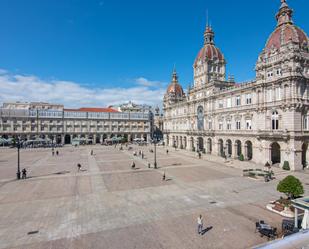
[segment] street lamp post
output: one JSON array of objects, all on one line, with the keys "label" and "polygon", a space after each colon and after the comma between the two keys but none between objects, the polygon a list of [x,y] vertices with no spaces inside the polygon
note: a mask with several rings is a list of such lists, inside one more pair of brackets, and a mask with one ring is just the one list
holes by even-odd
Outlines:
[{"label": "street lamp post", "polygon": [[18,137],[17,140],[17,174],[16,172],[17,179],[18,181],[21,177],[20,166],[20,141]]},{"label": "street lamp post", "polygon": [[154,140],[154,169],[157,169],[157,163],[156,152],[156,148],[157,136],[155,132],[153,136]]}]

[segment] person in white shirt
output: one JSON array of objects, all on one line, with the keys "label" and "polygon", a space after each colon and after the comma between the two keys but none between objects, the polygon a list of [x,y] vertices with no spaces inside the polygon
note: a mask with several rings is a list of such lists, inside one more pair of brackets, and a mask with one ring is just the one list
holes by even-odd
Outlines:
[{"label": "person in white shirt", "polygon": [[198,219],[197,217],[198,230],[198,234],[202,234],[203,228],[203,220],[202,215],[199,215]]}]

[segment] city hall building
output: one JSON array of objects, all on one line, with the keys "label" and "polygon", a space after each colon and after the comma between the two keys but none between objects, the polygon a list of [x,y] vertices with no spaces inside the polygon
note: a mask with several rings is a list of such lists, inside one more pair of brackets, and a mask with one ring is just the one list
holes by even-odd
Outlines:
[{"label": "city hall building", "polygon": [[39,138],[43,139],[47,138],[57,144],[71,144],[74,138],[83,139],[93,144],[102,143],[107,139],[114,137],[122,137],[130,141],[136,138],[140,138],[146,141],[150,141],[151,123],[151,112],[148,110],[135,108],[134,112],[118,110],[111,108],[89,108],[67,109],[62,105],[35,102],[31,103],[4,103],[0,111],[0,137],[7,138],[18,137],[23,140],[35,140]]},{"label": "city hall building", "polygon": [[189,88],[186,95],[178,81],[177,73],[174,71],[171,84],[169,85],[163,101],[164,111],[164,140],[167,145],[192,151],[202,151],[206,153],[233,158],[242,158],[263,164],[267,163],[281,165],[287,160],[292,170],[301,170],[309,161],[308,143],[309,139],[309,112],[309,59],[308,38],[305,32],[293,23],[292,17],[293,11],[287,4],[285,0],[281,0],[281,6],[276,16],[277,26],[266,42],[265,47],[259,56],[256,65],[256,79],[250,82],[238,84],[231,77],[226,81],[226,60],[223,54],[215,44],[214,37],[214,32],[211,27],[207,26],[204,35],[204,45],[198,54],[193,64],[194,74],[194,86]]}]

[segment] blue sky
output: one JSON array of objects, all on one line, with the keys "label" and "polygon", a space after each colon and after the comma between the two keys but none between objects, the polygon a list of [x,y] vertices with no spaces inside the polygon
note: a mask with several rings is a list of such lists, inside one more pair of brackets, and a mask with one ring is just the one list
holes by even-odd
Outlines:
[{"label": "blue sky", "polygon": [[[44,101],[62,102],[69,107],[91,105],[102,106],[130,100],[152,104],[160,102],[166,86],[170,80],[172,70],[175,63],[182,84],[185,89],[193,80],[192,64],[203,43],[203,33],[205,26],[207,9],[210,21],[216,34],[216,44],[224,54],[227,60],[227,72],[234,75],[237,81],[245,81],[255,78],[254,67],[258,55],[262,50],[268,37],[275,28],[276,22],[274,17],[280,6],[280,0],[232,0],[211,1],[207,0],[126,0],[26,0],[0,0],[0,28],[2,32],[0,43],[0,81],[0,102],[11,100]],[[309,0],[291,0],[287,2],[294,10],[294,22],[308,33],[309,29],[309,21],[306,15],[309,8]],[[9,90],[4,91],[1,87],[7,81],[11,82],[10,89],[23,89],[19,94],[11,94]],[[48,96],[47,91],[52,91],[52,97]],[[94,98],[95,93],[103,94]],[[37,89],[28,89],[34,85]],[[80,97],[80,91],[86,91]]]}]

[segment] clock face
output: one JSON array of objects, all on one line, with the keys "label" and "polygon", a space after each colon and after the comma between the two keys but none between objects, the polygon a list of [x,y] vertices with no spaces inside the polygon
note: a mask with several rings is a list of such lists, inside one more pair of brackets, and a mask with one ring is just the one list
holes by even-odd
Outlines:
[{"label": "clock face", "polygon": [[197,125],[198,130],[203,130],[204,128],[204,111],[202,106],[199,106],[197,110]]}]

